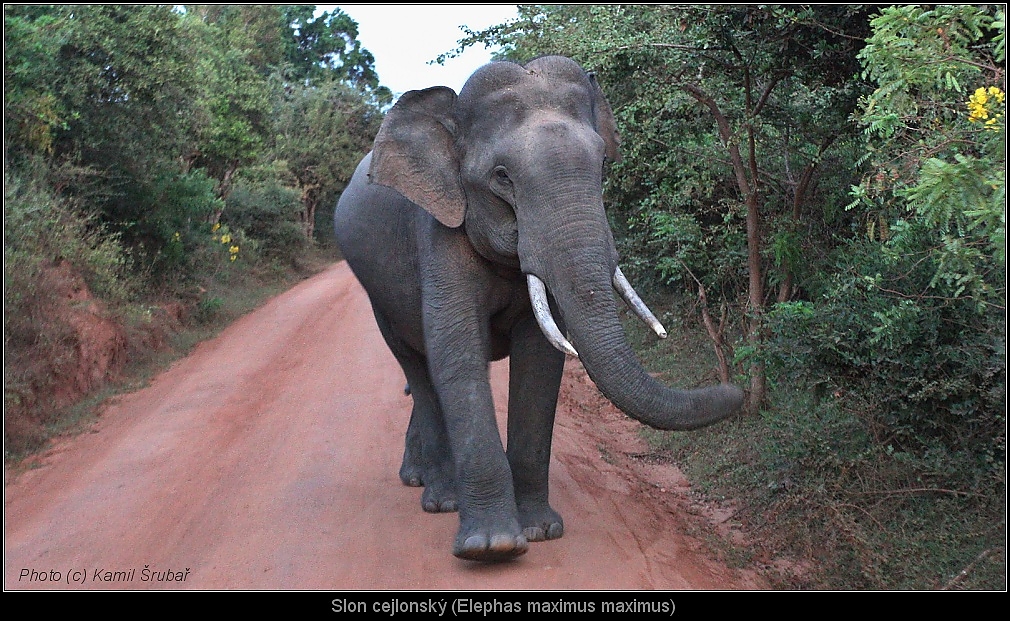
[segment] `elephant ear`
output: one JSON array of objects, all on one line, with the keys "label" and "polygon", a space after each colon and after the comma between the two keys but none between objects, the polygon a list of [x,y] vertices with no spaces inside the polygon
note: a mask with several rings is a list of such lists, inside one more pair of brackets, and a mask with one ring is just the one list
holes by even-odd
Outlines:
[{"label": "elephant ear", "polygon": [[433,215],[442,224],[454,228],[463,224],[466,202],[459,172],[459,159],[454,146],[456,130],[453,110],[457,95],[451,88],[440,86],[405,93],[386,115],[375,140],[369,174],[371,182],[392,188]]},{"label": "elephant ear", "polygon": [[606,147],[606,157],[613,162],[621,162],[621,156],[619,148],[621,140],[617,131],[612,109],[593,73],[588,74],[594,90],[594,107],[596,131],[604,140]]}]

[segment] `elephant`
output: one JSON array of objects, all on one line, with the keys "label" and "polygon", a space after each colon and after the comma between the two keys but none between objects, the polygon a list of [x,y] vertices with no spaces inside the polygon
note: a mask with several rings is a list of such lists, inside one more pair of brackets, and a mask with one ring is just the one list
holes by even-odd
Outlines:
[{"label": "elephant", "polygon": [[[526,553],[530,542],[561,538],[565,523],[548,501],[548,473],[555,413],[566,356],[577,356],[601,392],[625,414],[652,427],[670,430],[696,429],[724,419],[740,410],[744,392],[729,383],[690,390],[669,389],[644,370],[626,340],[616,307],[615,290],[661,338],[667,333],[624,277],[603,204],[605,162],[619,161],[619,141],[613,112],[594,75],[566,56],[545,56],[523,64],[495,60],[475,71],[458,93],[444,85],[404,93],[388,111],[368,155],[359,164],[335,208],[334,223],[338,248],[368,295],[381,334],[403,371],[413,403],[399,476],[405,485],[422,486],[421,506],[428,512],[458,511],[459,525],[452,549],[457,558],[501,562]],[[507,451],[498,432],[489,378],[489,363],[509,357]]]}]

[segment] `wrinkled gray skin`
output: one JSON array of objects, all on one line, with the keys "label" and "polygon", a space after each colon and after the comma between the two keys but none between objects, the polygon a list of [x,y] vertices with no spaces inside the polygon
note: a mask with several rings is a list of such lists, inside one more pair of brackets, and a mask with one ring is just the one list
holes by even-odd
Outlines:
[{"label": "wrinkled gray skin", "polygon": [[[548,503],[548,468],[556,404],[565,356],[548,342],[533,316],[525,275],[533,274],[546,284],[553,316],[574,346],[591,378],[608,398],[631,417],[660,429],[692,429],[711,424],[739,410],[743,392],[729,385],[683,392],[664,387],[644,371],[626,342],[617,316],[612,282],[618,258],[602,203],[602,175],[605,159],[619,159],[613,114],[594,78],[568,58],[544,57],[524,65],[494,62],[475,72],[458,95],[444,86],[406,93],[388,113],[370,154],[361,162],[335,211],[336,238],[345,257],[369,295],[380,330],[406,375],[413,404],[400,475],[405,485],[423,485],[422,506],[428,512],[459,511],[460,526],[453,545],[456,557],[478,560],[505,560],[525,553],[529,542],[562,537],[563,519]],[[511,357],[506,452],[498,432],[489,379],[489,361]]]}]

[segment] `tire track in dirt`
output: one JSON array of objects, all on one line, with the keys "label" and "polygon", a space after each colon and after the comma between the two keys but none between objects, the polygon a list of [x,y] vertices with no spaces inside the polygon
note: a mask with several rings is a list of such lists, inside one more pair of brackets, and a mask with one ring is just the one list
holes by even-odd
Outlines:
[{"label": "tire track in dirt", "polygon": [[[457,520],[455,514],[430,515],[420,511],[420,490],[402,486],[397,475],[411,402],[402,394],[403,376],[378,334],[367,299],[345,264],[337,264],[246,315],[135,393],[115,398],[90,433],[58,441],[32,469],[16,475],[5,472],[5,589],[275,589],[342,590],[744,589],[764,587],[752,574],[729,569],[705,557],[698,542],[682,534],[684,516],[673,495],[659,499],[627,455],[639,450],[633,424],[601,399],[577,363],[568,368],[559,405],[552,463],[552,502],[567,521],[562,540],[533,544],[528,554],[508,564],[480,565],[453,558],[450,551]],[[20,580],[22,569],[49,571],[87,570],[83,585]],[[499,414],[506,410],[507,364],[496,363],[491,367]],[[156,571],[187,571],[185,581],[153,582],[140,580],[143,567]],[[95,570],[129,573],[134,578],[110,583],[93,580]]]}]

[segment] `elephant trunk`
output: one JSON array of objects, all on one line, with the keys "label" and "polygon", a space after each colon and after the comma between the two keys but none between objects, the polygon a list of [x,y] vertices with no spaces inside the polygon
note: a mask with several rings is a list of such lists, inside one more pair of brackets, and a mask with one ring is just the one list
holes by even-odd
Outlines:
[{"label": "elephant trunk", "polygon": [[587,270],[599,272],[567,286],[560,283],[551,289],[562,315],[572,342],[591,379],[612,403],[631,417],[651,427],[668,430],[688,430],[710,425],[735,413],[743,403],[743,393],[738,387],[725,385],[693,390],[677,390],[664,386],[647,373],[628,344],[617,316],[613,294],[609,284],[609,274],[595,266]]},{"label": "elephant trunk", "polygon": [[[541,240],[529,243],[529,247],[537,249],[525,258],[524,271],[542,278],[554,300],[571,342],[590,377],[611,402],[631,417],[651,427],[667,430],[690,430],[710,425],[737,412],[743,404],[743,392],[735,386],[722,385],[692,390],[680,390],[667,387],[656,380],[644,369],[626,340],[623,328],[618,318],[614,293],[615,281],[621,281],[617,289],[626,298],[623,277],[617,266],[612,236],[602,208],[602,201],[596,197],[597,207],[588,212],[584,208],[557,214],[552,242]],[[551,248],[550,254],[543,252],[543,248]],[[587,217],[587,213],[595,213],[596,217]]]}]

